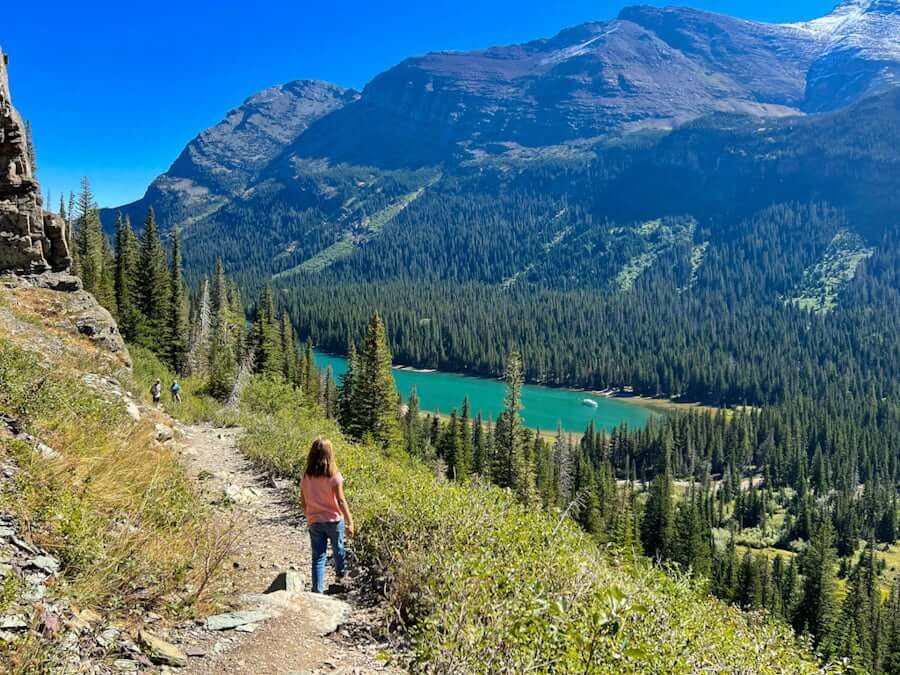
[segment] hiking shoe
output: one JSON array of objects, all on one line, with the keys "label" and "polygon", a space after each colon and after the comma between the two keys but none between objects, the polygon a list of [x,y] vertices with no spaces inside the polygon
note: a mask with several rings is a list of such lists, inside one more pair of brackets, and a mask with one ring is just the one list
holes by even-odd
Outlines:
[{"label": "hiking shoe", "polygon": [[339,595],[348,593],[349,589],[346,584],[343,583],[341,579],[336,582],[329,585],[325,592],[326,595]]}]

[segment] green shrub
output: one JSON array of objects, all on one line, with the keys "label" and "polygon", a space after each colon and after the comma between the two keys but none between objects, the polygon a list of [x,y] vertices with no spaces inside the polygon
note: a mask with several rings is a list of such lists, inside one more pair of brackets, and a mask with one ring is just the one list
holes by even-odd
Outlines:
[{"label": "green shrub", "polygon": [[504,490],[474,482],[464,485],[437,480],[427,468],[407,458],[388,457],[375,449],[345,442],[333,423],[311,414],[277,383],[252,381],[243,400],[241,422],[248,429],[242,440],[243,451],[263,468],[283,476],[299,478],[308,446],[316,435],[325,434],[334,439],[359,533],[352,545],[383,580],[391,623],[409,632],[413,645],[412,668],[430,672],[500,673],[549,672],[554,673],[748,671],[763,673],[816,671],[812,655],[796,643],[790,630],[768,621],[764,615],[746,615],[706,596],[690,579],[656,569],[638,556],[599,547],[573,524],[523,507]]}]

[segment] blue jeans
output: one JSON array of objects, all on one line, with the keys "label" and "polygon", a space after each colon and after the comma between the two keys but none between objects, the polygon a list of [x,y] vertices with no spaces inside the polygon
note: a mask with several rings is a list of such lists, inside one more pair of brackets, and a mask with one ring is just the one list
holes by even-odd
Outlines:
[{"label": "blue jeans", "polygon": [[312,558],[312,591],[316,593],[324,593],[324,585],[327,547],[329,540],[331,541],[335,571],[338,578],[342,578],[345,573],[345,548],[344,537],[345,527],[344,520],[326,523],[313,523],[309,525],[309,530]]}]

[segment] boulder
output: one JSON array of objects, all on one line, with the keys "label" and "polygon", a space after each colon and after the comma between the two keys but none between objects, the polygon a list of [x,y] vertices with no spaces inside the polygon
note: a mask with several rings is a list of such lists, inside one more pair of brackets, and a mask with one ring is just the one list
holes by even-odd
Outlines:
[{"label": "boulder", "polygon": [[254,598],[262,605],[285,610],[303,615],[308,625],[313,626],[316,633],[321,636],[331,634],[346,622],[351,612],[350,604],[331,596],[307,592],[276,591]]},{"label": "boulder", "polygon": [[271,613],[260,610],[245,610],[236,612],[221,614],[208,617],[205,623],[207,630],[214,631],[226,630],[236,628],[240,626],[262,622],[272,617]]},{"label": "boulder", "polygon": [[185,648],[185,652],[187,656],[195,658],[202,658],[207,655],[207,651],[203,647],[194,645],[195,646],[189,646]]},{"label": "boulder", "polygon": [[183,667],[187,665],[187,657],[181,649],[174,645],[146,631],[139,632],[139,640],[146,650],[147,655],[152,662],[159,664],[179,667]]},{"label": "boulder", "polygon": [[140,421],[141,415],[139,407],[132,401],[126,401],[126,413],[135,421]]},{"label": "boulder", "polygon": [[155,426],[155,437],[158,442],[164,443],[173,439],[174,437],[174,431],[170,426],[158,423]]},{"label": "boulder", "polygon": [[39,555],[29,561],[29,565],[40,570],[52,575],[59,571],[60,565],[59,561],[54,557],[47,555]]},{"label": "boulder", "polygon": [[12,615],[0,616],[0,629],[7,630],[19,630],[28,628],[30,624],[25,616],[20,614]]},{"label": "boulder", "polygon": [[117,324],[112,316],[106,309],[99,305],[93,296],[84,290],[73,293],[67,307],[67,318],[74,326],[76,332],[88,338],[99,347],[111,353],[120,355],[125,363],[130,366],[130,357],[123,339],[118,330]]},{"label": "boulder", "polygon": [[103,647],[109,648],[115,644],[119,640],[121,633],[119,629],[110,625],[97,636],[96,640],[99,645]]},{"label": "boulder", "polygon": [[74,292],[83,290],[83,285],[80,278],[65,272],[50,272],[26,277],[26,279],[33,287],[63,292]]},{"label": "boulder", "polygon": [[304,588],[303,577],[299,572],[291,570],[279,573],[267,589],[265,593],[271,593],[279,591],[302,592]]},{"label": "boulder", "polygon": [[251,505],[258,502],[258,497],[252,488],[243,488],[235,484],[228,483],[223,489],[224,496],[229,500],[238,504],[247,505]]},{"label": "boulder", "polygon": [[88,624],[95,624],[100,622],[102,618],[98,613],[88,608],[87,608],[75,613],[79,619],[83,621]]},{"label": "boulder", "polygon": [[55,449],[42,442],[37,442],[34,447],[34,449],[42,459],[49,460],[57,459],[60,455]]}]

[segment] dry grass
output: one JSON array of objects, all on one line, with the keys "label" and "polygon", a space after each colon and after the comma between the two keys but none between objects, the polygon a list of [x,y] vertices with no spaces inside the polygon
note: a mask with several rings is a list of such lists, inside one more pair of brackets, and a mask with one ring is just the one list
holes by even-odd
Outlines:
[{"label": "dry grass", "polygon": [[197,588],[209,589],[209,578],[219,571],[222,565],[210,566],[210,561],[225,558],[218,549],[232,541],[207,519],[204,508],[172,450],[155,440],[154,420],[147,417],[136,423],[125,412],[123,403],[82,383],[80,373],[64,366],[47,367],[13,344],[9,336],[0,331],[0,409],[18,420],[25,429],[58,451],[61,457],[50,461],[40,458],[24,444],[0,440],[0,452],[15,458],[19,471],[0,496],[3,508],[14,513],[28,536],[61,559],[63,575],[57,590],[77,605],[115,613],[153,607],[178,612],[188,612],[190,604],[204,601]]}]

